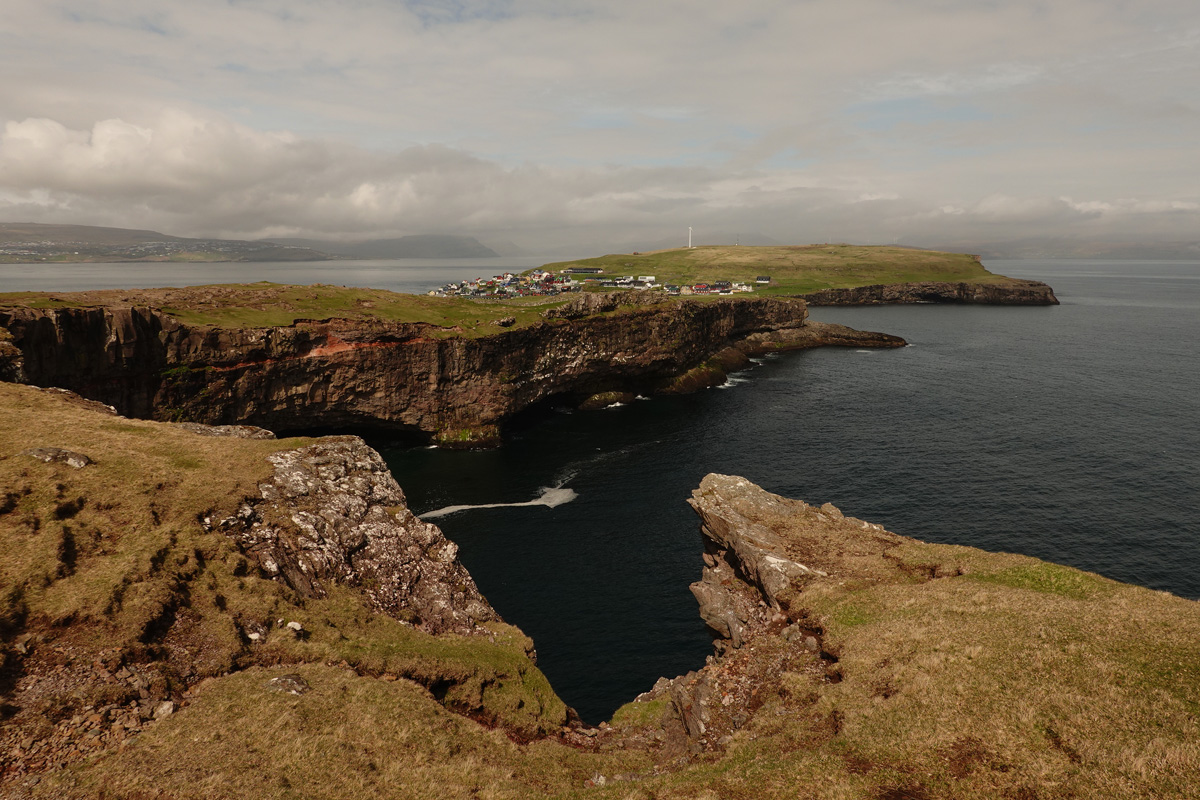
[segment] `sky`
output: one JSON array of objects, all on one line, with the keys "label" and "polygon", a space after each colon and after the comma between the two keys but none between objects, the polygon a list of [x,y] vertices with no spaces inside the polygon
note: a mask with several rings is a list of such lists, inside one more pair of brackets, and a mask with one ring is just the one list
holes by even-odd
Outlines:
[{"label": "sky", "polygon": [[607,251],[685,244],[690,226],[698,243],[843,242],[936,245],[1042,237],[1156,242],[1200,237],[1200,2],[1180,0],[446,0],[5,0],[0,19],[0,221],[73,223],[154,229],[179,236],[369,238],[444,232],[510,241],[529,252]]}]

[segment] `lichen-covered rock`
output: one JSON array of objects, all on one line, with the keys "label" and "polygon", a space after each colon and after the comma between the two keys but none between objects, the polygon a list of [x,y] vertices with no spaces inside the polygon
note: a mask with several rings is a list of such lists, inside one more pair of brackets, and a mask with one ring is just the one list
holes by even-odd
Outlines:
[{"label": "lichen-covered rock", "polygon": [[207,425],[189,422],[175,423],[176,427],[204,436],[244,438],[245,439],[275,439],[276,435],[271,431],[256,426],[244,425]]},{"label": "lichen-covered rock", "polygon": [[[887,558],[889,551],[907,541],[877,525],[847,517],[829,503],[818,508],[775,495],[741,477],[709,474],[688,501],[700,517],[705,547],[702,579],[689,587],[699,603],[700,615],[715,636],[715,653],[704,668],[670,680],[661,679],[650,691],[638,697],[636,703],[666,702],[668,711],[657,723],[667,751],[682,755],[722,749],[732,734],[746,725],[766,699],[808,684],[840,680],[836,656],[824,650],[821,621],[810,618],[801,603],[802,592],[818,583],[851,578],[859,584],[895,579],[905,571],[902,565]],[[837,723],[834,719],[814,718],[816,728]]]},{"label": "lichen-covered rock", "polygon": [[34,448],[22,451],[22,454],[30,456],[46,463],[64,463],[76,469],[81,469],[93,463],[91,457],[78,452],[55,447],[44,447],[42,448]]},{"label": "lichen-covered rock", "polygon": [[457,548],[435,525],[420,520],[407,508],[403,494],[380,455],[357,437],[325,437],[315,444],[269,456],[276,470],[272,479],[259,486],[260,498],[245,503],[236,515],[222,520],[207,520],[207,524],[231,535],[265,575],[284,582],[304,596],[323,596],[331,582],[360,587],[374,609],[432,632],[473,633],[478,624],[499,618],[479,592],[471,576],[457,559]]}]

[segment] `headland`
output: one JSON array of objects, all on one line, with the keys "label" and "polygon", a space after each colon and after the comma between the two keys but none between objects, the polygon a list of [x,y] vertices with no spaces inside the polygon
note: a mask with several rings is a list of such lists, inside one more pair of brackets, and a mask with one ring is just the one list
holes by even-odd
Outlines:
[{"label": "headland", "polygon": [[903,346],[901,338],[810,321],[804,301],[787,298],[671,298],[653,292],[589,293],[491,303],[337,287],[255,284],[177,289],[42,294],[24,293],[0,296],[0,327],[10,336],[8,371],[35,385],[63,387],[111,405],[127,416],[218,424],[250,424],[281,431],[370,428],[384,429],[450,446],[489,446],[498,442],[501,425],[518,412],[549,401],[592,407],[639,394],[679,393],[717,384],[756,353],[824,345]]}]

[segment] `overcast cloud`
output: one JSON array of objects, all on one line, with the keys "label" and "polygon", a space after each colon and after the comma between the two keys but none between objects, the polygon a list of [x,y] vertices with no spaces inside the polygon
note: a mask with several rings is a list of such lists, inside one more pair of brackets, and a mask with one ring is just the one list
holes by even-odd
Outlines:
[{"label": "overcast cloud", "polygon": [[357,238],[418,233],[460,233],[513,241],[533,252],[657,244],[696,228],[698,241],[758,233],[789,244],[828,240],[928,244],[1052,235],[1153,240],[1196,238],[1200,216],[1200,6],[1192,0],[906,0],[690,0],[464,0],[413,2],[374,0],[7,0],[0,22],[0,221],[62,222],[152,228],[171,234],[247,238],[282,235]]}]

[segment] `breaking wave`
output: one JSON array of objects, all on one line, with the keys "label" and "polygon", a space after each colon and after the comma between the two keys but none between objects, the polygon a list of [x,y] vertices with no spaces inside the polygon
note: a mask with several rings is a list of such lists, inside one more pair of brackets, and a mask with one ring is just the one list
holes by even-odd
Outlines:
[{"label": "breaking wave", "polygon": [[449,506],[420,514],[420,519],[429,519],[442,517],[462,511],[477,509],[542,506],[553,508],[572,501],[579,496],[573,489],[561,487],[542,487],[539,494],[535,499],[523,502],[482,504],[458,505]]}]

